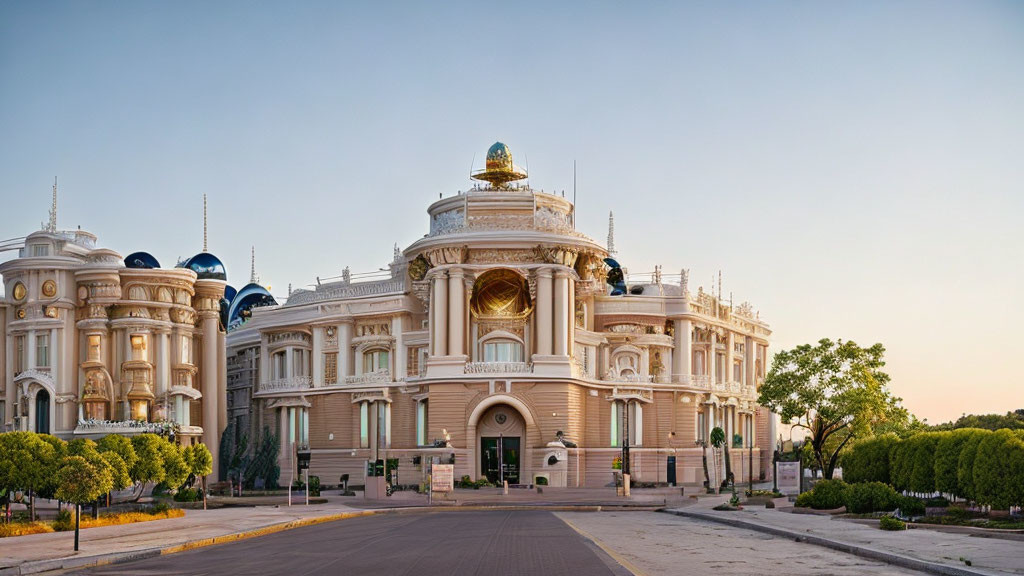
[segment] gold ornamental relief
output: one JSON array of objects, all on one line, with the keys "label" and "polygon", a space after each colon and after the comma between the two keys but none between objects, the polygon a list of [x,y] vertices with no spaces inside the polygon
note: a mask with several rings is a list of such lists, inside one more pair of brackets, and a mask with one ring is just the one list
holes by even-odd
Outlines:
[{"label": "gold ornamental relief", "polygon": [[14,286],[12,293],[15,300],[20,301],[24,299],[27,294],[27,290],[24,284],[18,281]]},{"label": "gold ornamental relief", "polygon": [[492,318],[522,318],[528,316],[533,308],[525,278],[513,271],[504,268],[487,272],[479,276],[474,284],[471,305],[471,312],[475,317]]},{"label": "gold ornamental relief", "polygon": [[57,292],[57,287],[55,281],[51,280],[46,280],[43,284],[41,288],[41,292],[44,297],[51,298],[55,296]]}]

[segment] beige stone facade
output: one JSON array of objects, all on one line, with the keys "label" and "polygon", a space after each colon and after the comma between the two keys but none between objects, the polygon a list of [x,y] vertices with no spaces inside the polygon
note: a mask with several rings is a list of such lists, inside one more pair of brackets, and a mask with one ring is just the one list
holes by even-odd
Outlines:
[{"label": "beige stone facade", "polygon": [[0,374],[0,422],[3,431],[22,430],[53,434],[68,440],[79,437],[96,438],[112,433],[131,435],[143,432],[174,433],[181,443],[205,442],[217,460],[220,433],[228,418],[219,399],[225,395],[224,361],[225,333],[221,328],[220,311],[226,285],[223,267],[212,255],[203,253],[175,268],[162,269],[151,255],[137,252],[124,259],[114,251],[96,246],[96,237],[86,231],[57,231],[54,213],[49,226],[3,248],[18,250],[18,256],[0,265],[6,295],[0,305]]},{"label": "beige stone facade", "polygon": [[607,279],[619,270],[604,262],[613,246],[600,244],[576,230],[573,204],[564,198],[513,183],[524,173],[512,164],[510,153],[491,149],[482,185],[439,200],[429,207],[429,233],[396,255],[384,277],[359,281],[347,272],[338,280],[319,282],[315,289],[292,292],[285,305],[259,308],[228,334],[228,360],[233,426],[253,439],[266,430],[279,436],[283,483],[289,480],[293,451],[307,446],[312,452],[311,472],[332,485],[344,473],[360,484],[369,458],[399,458],[399,483],[419,484],[432,457],[455,458],[456,475],[529,484],[542,477],[552,486],[604,486],[613,481],[612,463],[629,439],[632,477],[639,482],[666,482],[673,472],[677,483],[700,484],[704,478],[698,441],[719,425],[735,443],[732,467],[738,480],[763,477],[774,441],[771,415],[756,405],[757,388],[765,373],[770,330],[748,304],[734,306],[707,290],[689,291],[687,270],[670,280],[660,272],[627,279],[626,293],[613,295]]}]

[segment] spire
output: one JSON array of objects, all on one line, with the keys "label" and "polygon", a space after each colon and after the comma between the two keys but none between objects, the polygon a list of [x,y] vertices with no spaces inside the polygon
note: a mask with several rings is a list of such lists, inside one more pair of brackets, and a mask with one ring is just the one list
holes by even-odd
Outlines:
[{"label": "spire", "polygon": [[607,250],[610,256],[617,254],[614,243],[614,216],[612,211],[610,211],[609,214],[608,232],[607,245]]},{"label": "spire", "polygon": [[256,274],[255,267],[255,256],[254,245],[251,248],[251,270],[250,283],[258,283],[258,278]]},{"label": "spire", "polygon": [[46,231],[53,233],[57,231],[57,178],[55,177],[52,192],[52,203],[49,215],[49,222]]},{"label": "spire", "polygon": [[208,237],[207,214],[207,197],[204,192],[203,199],[203,252],[208,252]]}]

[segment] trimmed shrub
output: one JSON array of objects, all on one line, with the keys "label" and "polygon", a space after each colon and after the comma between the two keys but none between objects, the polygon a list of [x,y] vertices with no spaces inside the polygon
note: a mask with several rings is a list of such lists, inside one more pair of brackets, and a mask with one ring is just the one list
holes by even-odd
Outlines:
[{"label": "trimmed shrub", "polygon": [[918,493],[929,493],[935,491],[935,457],[936,447],[942,433],[927,432],[914,435],[910,440],[916,443],[909,480],[909,490]]},{"label": "trimmed shrub", "polygon": [[879,526],[882,530],[894,531],[906,529],[906,524],[897,518],[890,516],[885,516],[881,518],[880,517]]},{"label": "trimmed shrub", "polygon": [[848,485],[843,480],[821,480],[815,484],[812,490],[801,494],[797,499],[796,505],[800,507],[808,507],[821,510],[835,509],[845,505],[845,492]]},{"label": "trimmed shrub", "polygon": [[848,512],[859,514],[894,510],[899,506],[900,496],[890,485],[879,482],[867,482],[848,485],[845,494],[845,501]]},{"label": "trimmed shrub", "polygon": [[1020,493],[1022,470],[1019,466],[1024,460],[1024,445],[1014,433],[1006,428],[987,434],[978,445],[977,452],[973,465],[974,499],[979,503],[991,506],[996,509],[1006,510],[1024,501],[1024,494]]},{"label": "trimmed shrub", "polygon": [[891,453],[900,440],[894,435],[889,434],[865,439],[857,442],[851,448],[842,458],[843,476],[846,481],[851,483],[874,482],[890,483],[890,459]]},{"label": "trimmed shrub", "polygon": [[957,481],[958,491],[957,496],[971,500],[975,500],[974,475],[974,463],[979,444],[992,432],[981,430],[974,430],[963,443],[958,460],[957,475]]},{"label": "trimmed shrub", "polygon": [[52,524],[55,531],[67,531],[74,530],[74,518],[72,512],[66,508],[62,508],[58,513],[56,519]]},{"label": "trimmed shrub", "polygon": [[905,496],[901,496],[899,499],[899,509],[902,514],[906,516],[921,516],[925,514],[925,502],[915,497]]},{"label": "trimmed shrub", "polygon": [[957,473],[959,458],[966,442],[974,433],[975,429],[956,429],[942,434],[935,450],[935,490],[945,494],[959,494]]},{"label": "trimmed shrub", "polygon": [[202,494],[201,490],[190,488],[182,488],[174,495],[173,500],[179,502],[194,502],[202,500]]}]

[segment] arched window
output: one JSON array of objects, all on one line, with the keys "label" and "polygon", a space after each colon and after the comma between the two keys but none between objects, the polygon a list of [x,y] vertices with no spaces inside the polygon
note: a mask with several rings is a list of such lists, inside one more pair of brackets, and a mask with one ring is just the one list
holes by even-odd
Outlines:
[{"label": "arched window", "polygon": [[365,374],[376,372],[389,371],[390,367],[389,360],[389,350],[385,348],[375,348],[367,350],[363,353],[363,368],[362,372]]},{"label": "arched window", "polygon": [[515,335],[509,332],[500,330],[496,330],[481,339],[481,357],[484,362],[525,362],[523,342]]}]

